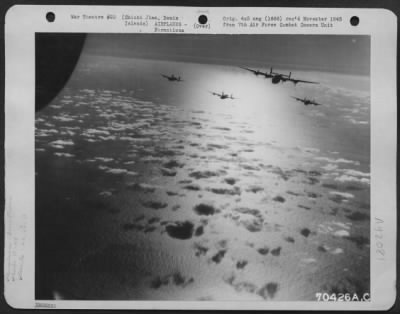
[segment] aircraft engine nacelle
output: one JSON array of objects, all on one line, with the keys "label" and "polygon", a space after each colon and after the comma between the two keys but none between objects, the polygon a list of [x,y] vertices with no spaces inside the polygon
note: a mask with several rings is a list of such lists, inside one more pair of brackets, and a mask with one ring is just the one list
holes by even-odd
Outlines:
[{"label": "aircraft engine nacelle", "polygon": [[280,81],[281,80],[279,76],[276,76],[272,77],[272,83],[274,84],[278,84]]}]

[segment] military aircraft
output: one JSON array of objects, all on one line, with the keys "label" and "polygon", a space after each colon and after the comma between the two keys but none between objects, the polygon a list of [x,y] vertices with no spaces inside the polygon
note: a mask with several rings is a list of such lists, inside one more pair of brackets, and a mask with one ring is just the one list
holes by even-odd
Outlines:
[{"label": "military aircraft", "polygon": [[309,81],[305,80],[295,79],[291,77],[291,72],[289,72],[289,75],[273,72],[273,70],[271,66],[270,74],[272,78],[272,83],[275,84],[279,84],[277,83],[289,81],[295,84],[296,85],[297,83],[301,83],[320,84],[317,82]]},{"label": "military aircraft", "polygon": [[303,102],[303,104],[306,106],[311,105],[318,106],[322,104],[315,102],[315,100],[313,100],[305,98],[304,99],[292,96],[290,96],[298,101]]},{"label": "military aircraft", "polygon": [[256,76],[261,75],[265,77],[266,78],[271,78],[273,84],[279,84],[277,83],[289,81],[295,84],[296,85],[297,83],[301,83],[320,84],[317,82],[309,81],[297,79],[291,77],[291,72],[289,72],[289,75],[273,72],[273,68],[271,66],[269,73],[267,72],[263,72],[259,70],[254,70],[249,68],[243,67],[239,67],[241,68],[251,72]]},{"label": "military aircraft", "polygon": [[232,95],[228,96],[230,95],[223,93],[225,92],[219,93],[209,91],[212,95],[217,96],[221,99],[236,99],[238,98],[234,98]]},{"label": "military aircraft", "polygon": [[[254,70],[249,68],[243,67],[239,67],[241,68],[251,72],[255,75],[257,76],[260,75],[264,76],[266,78],[270,78],[274,76],[269,73],[260,71],[261,70]],[[271,70],[272,72],[272,67]]]},{"label": "military aircraft", "polygon": [[162,74],[161,75],[161,76],[169,80],[170,81],[175,81],[179,82],[183,81],[180,76],[176,77],[173,74],[170,76]]}]

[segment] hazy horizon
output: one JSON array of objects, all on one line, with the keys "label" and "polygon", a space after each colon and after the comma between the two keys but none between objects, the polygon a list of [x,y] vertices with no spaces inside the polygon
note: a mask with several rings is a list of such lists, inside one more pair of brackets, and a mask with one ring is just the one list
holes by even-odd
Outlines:
[{"label": "hazy horizon", "polygon": [[[272,67],[295,70],[323,71],[356,75],[370,75],[370,40],[369,36],[360,35],[356,36],[340,35],[200,35],[172,35],[136,34],[89,34],[82,53],[119,57],[188,62],[195,63],[215,64],[264,68]],[[256,47],[259,49],[249,49],[249,47]]]}]

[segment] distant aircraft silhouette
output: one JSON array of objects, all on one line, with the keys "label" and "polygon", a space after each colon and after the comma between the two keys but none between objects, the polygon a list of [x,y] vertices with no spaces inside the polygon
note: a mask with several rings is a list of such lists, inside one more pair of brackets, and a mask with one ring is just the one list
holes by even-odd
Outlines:
[{"label": "distant aircraft silhouette", "polygon": [[219,93],[209,91],[212,95],[217,96],[221,99],[236,99],[238,98],[234,98],[232,95],[228,96],[230,95],[223,93],[225,92]]},{"label": "distant aircraft silhouette", "polygon": [[169,80],[170,81],[175,81],[179,82],[183,81],[180,76],[177,77],[172,74],[171,76],[166,75],[162,74],[161,75],[161,76]]},{"label": "distant aircraft silhouette", "polygon": [[323,105],[314,101],[316,100],[313,100],[305,98],[304,99],[292,96],[291,97],[298,101],[303,102],[303,103],[305,106],[310,105],[312,105],[316,106]]}]

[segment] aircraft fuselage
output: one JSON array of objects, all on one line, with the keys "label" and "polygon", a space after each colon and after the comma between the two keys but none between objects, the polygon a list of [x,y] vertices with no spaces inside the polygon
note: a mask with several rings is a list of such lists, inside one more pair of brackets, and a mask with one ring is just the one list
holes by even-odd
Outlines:
[{"label": "aircraft fuselage", "polygon": [[273,84],[277,84],[281,82],[282,78],[281,76],[277,75],[272,77],[272,82]]}]

